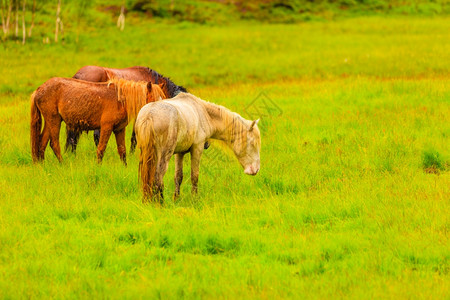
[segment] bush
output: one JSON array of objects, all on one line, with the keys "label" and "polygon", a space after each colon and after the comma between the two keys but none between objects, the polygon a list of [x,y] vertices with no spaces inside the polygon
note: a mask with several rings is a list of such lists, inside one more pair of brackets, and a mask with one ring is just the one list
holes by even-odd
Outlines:
[{"label": "bush", "polygon": [[438,151],[431,149],[423,152],[422,157],[422,165],[425,172],[430,173],[438,173],[445,170],[446,164]]}]

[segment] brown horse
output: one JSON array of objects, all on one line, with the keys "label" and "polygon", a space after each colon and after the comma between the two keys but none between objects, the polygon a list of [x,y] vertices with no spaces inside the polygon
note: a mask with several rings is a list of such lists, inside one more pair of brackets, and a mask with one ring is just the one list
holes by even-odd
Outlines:
[{"label": "brown horse", "polygon": [[[112,80],[106,83],[95,83],[69,78],[60,78],[56,77],[47,81],[34,92],[31,97],[31,145],[33,161],[43,160],[46,147],[49,141],[52,149],[59,161],[62,161],[59,142],[59,134],[61,122],[65,122],[68,129],[77,132],[88,130],[100,129],[100,139],[97,149],[97,160],[101,162],[107,143],[112,132],[114,132],[120,158],[126,165],[125,129],[130,119],[135,118],[141,107],[147,103],[159,100],[167,97],[163,91],[166,84],[156,85],[150,83],[121,80]],[[42,116],[46,120],[41,134]]]},{"label": "brown horse", "polygon": [[[120,69],[116,69],[97,66],[85,66],[78,70],[72,78],[94,82],[106,82],[111,79],[115,78],[136,81],[144,81],[156,84],[165,83],[164,93],[170,98],[174,97],[180,92],[186,92],[186,89],[173,83],[169,78],[162,75],[153,70],[146,67],[138,66]],[[67,130],[67,135],[65,148],[66,150],[70,147],[71,151],[75,153],[78,140],[81,132],[77,131]],[[133,152],[136,146],[136,141],[134,129],[131,140],[130,152]],[[94,142],[98,146],[100,134],[98,130],[94,130]]]}]

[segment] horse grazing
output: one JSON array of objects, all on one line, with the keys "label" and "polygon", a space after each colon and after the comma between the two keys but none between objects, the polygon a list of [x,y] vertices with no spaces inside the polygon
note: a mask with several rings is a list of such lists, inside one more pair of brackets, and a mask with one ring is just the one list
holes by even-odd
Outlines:
[{"label": "horse grazing", "polygon": [[[73,78],[93,82],[106,82],[114,78],[136,81],[144,81],[156,84],[165,83],[165,87],[163,90],[167,97],[171,98],[175,96],[180,92],[186,92],[185,88],[174,83],[169,78],[162,75],[153,70],[146,67],[138,66],[120,69],[107,68],[98,66],[85,66],[77,71]],[[70,148],[72,152],[76,152],[76,148],[81,131],[75,131],[67,130],[67,135],[65,148],[66,150]],[[136,140],[134,130],[131,139],[130,152],[134,152],[136,145]],[[94,141],[97,147],[99,141],[100,134],[98,130],[94,130]]]},{"label": "horse grazing", "polygon": [[[100,139],[97,149],[97,160],[101,162],[107,143],[112,132],[115,134],[118,152],[121,159],[126,165],[125,130],[126,126],[131,119],[136,117],[141,107],[147,103],[167,97],[163,91],[165,84],[157,85],[145,82],[137,82],[122,80],[112,80],[106,83],[95,83],[69,78],[60,78],[56,77],[48,80],[31,95],[31,147],[33,161],[43,160],[46,147],[50,139],[50,145],[58,160],[62,162],[59,140],[60,124],[63,120],[69,130],[80,132],[86,130],[100,129]],[[45,121],[44,127],[41,134],[42,116]]]},{"label": "horse grazing", "polygon": [[163,177],[167,170],[170,157],[175,154],[175,189],[174,198],[179,196],[183,175],[183,156],[189,152],[191,156],[191,170],[192,192],[197,192],[200,159],[204,146],[205,141],[210,138],[224,141],[233,151],[238,160],[243,167],[246,174],[256,175],[260,168],[260,134],[257,124],[259,120],[249,121],[223,107],[200,99],[188,93],[180,93],[174,98],[147,104],[141,109],[136,119],[135,128],[137,140],[137,145],[140,150],[139,163],[139,176],[143,190],[144,202],[155,195],[161,202],[163,198]]}]

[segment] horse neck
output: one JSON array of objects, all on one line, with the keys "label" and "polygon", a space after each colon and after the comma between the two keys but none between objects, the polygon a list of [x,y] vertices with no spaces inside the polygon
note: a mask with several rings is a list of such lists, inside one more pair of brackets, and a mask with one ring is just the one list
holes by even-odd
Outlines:
[{"label": "horse neck", "polygon": [[210,118],[212,133],[211,138],[221,140],[231,144],[235,141],[238,135],[242,132],[244,128],[244,124],[239,115],[230,111],[222,106],[207,102],[203,101],[206,110]]},{"label": "horse neck", "polygon": [[161,99],[165,99],[169,98],[166,92],[162,89],[160,87],[158,84],[152,84],[152,88],[150,97],[149,102],[153,102],[157,101]]},{"label": "horse neck", "polygon": [[178,86],[174,83],[168,78],[161,75],[158,76],[160,76],[157,83],[159,84],[163,82],[165,83],[165,92],[167,96],[166,98],[172,98],[174,97],[181,92],[186,92],[186,90],[182,87]]},{"label": "horse neck", "polygon": [[[147,88],[147,84],[143,82],[139,82],[129,81],[122,79],[109,79],[108,84],[112,83],[116,86],[117,96],[119,102],[125,102],[126,106],[128,120],[136,118],[139,111],[148,101]],[[152,95],[156,102],[160,97],[156,95]]]}]

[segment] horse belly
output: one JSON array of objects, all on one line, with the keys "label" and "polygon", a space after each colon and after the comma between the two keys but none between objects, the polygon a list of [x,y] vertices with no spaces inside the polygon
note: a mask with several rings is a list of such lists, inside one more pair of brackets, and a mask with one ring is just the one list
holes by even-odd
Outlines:
[{"label": "horse belly", "polygon": [[100,128],[101,121],[102,111],[101,105],[97,104],[93,102],[89,103],[89,102],[73,100],[69,100],[59,107],[59,112],[62,118],[68,127],[74,129],[82,131],[96,129]]},{"label": "horse belly", "polygon": [[184,153],[189,151],[192,146],[194,141],[193,137],[190,136],[186,134],[187,135],[181,134],[183,135],[178,135],[176,146],[174,152],[175,153]]},{"label": "horse belly", "polygon": [[196,125],[192,124],[194,122],[188,122],[190,121],[183,120],[180,125],[178,129],[177,140],[177,145],[175,149],[176,154],[177,153],[183,153],[189,151],[193,144],[195,144],[197,136],[197,129]]},{"label": "horse belly", "polygon": [[189,151],[192,145],[199,143],[199,119],[197,111],[193,107],[185,105],[176,101],[170,103],[177,108],[178,121],[178,125],[177,144],[175,151],[177,153],[183,153]]}]

